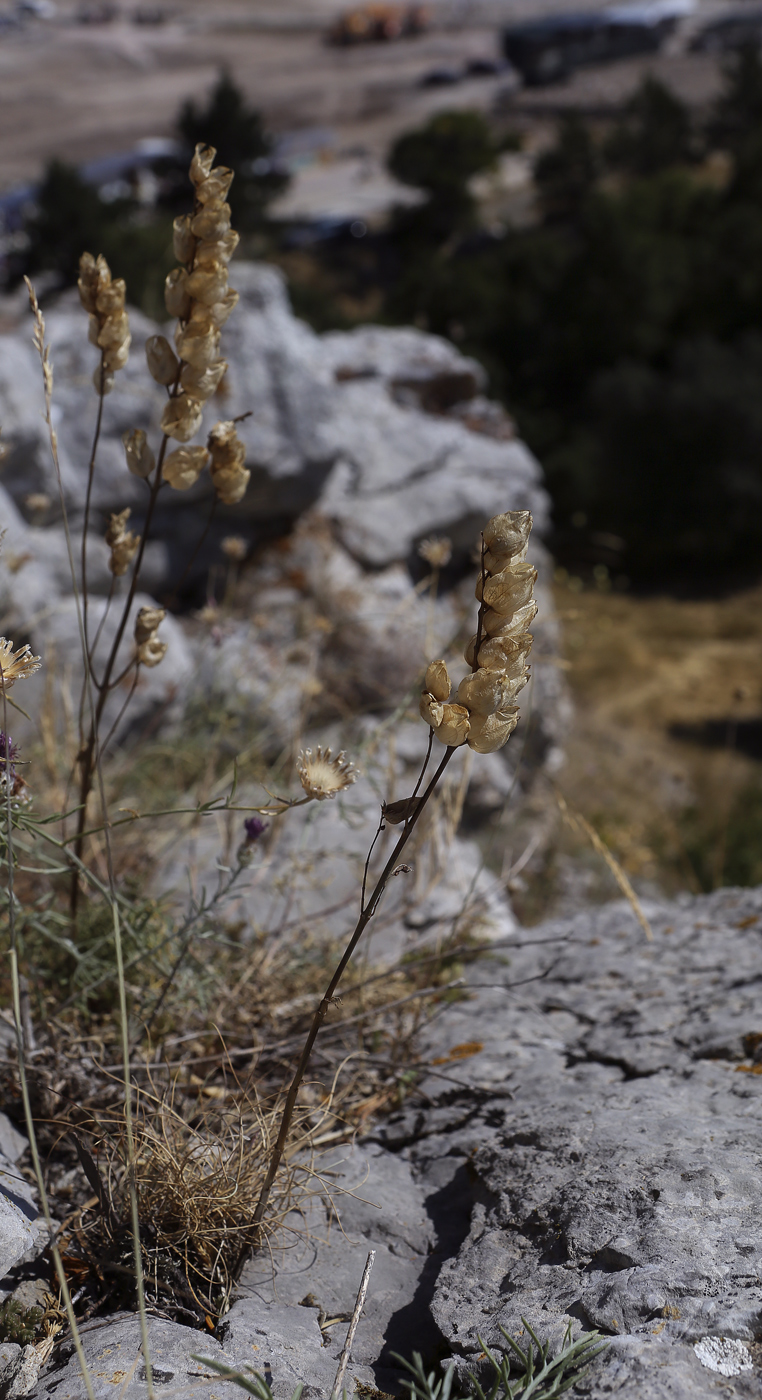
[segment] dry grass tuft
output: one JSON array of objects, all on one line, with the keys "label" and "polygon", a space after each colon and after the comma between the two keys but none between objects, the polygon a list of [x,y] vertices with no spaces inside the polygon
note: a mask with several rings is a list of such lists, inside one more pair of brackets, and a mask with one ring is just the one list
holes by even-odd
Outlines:
[{"label": "dry grass tuft", "polygon": [[[241,1090],[237,1103],[209,1104],[200,1097],[189,1114],[187,1098],[171,1088],[163,1095],[141,1090],[134,1109],[135,1183],[141,1223],[141,1244],[147,1306],[211,1330],[228,1308],[240,1254],[251,1239],[251,1222],[280,1117],[280,1102],[261,1103],[252,1089]],[[125,1119],[112,1118],[91,1127],[77,1149],[94,1194],[65,1222],[67,1268],[90,1297],[89,1313],[135,1302]],[[315,1191],[327,1191],[315,1166],[314,1141],[320,1126],[335,1121],[330,1096],[317,1114],[306,1109],[297,1113],[283,1170],[277,1180],[266,1222],[265,1239]]]}]

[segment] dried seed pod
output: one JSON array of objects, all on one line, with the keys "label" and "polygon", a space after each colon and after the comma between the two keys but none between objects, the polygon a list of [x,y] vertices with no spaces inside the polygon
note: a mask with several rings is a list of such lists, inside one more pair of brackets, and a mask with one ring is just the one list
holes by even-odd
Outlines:
[{"label": "dried seed pod", "polygon": [[491,573],[496,562],[501,568],[527,547],[532,525],[532,518],[529,511],[524,510],[503,513],[492,518],[485,527],[483,534],[483,540],[490,557],[490,562],[485,561]]},{"label": "dried seed pod", "polygon": [[81,304],[85,310],[91,313],[95,313],[97,308],[97,296],[98,290],[102,283],[110,280],[110,271],[105,260],[101,254],[96,259],[89,253],[83,253],[80,259],[78,285]]},{"label": "dried seed pod", "polygon": [[165,608],[144,606],[139,609],[135,622],[134,635],[136,645],[141,645],[149,639],[156,631],[166,616]]},{"label": "dried seed pod", "polygon": [[191,299],[187,291],[187,282],[188,274],[184,268],[175,268],[168,275],[165,281],[165,291],[164,296],[166,309],[169,316],[182,320],[187,319],[191,309]]},{"label": "dried seed pod", "polygon": [[441,722],[435,729],[435,736],[443,744],[447,746],[458,747],[468,739],[470,731],[470,719],[468,709],[458,704],[444,704],[442,708],[443,714]]},{"label": "dried seed pod", "polygon": [[202,420],[202,407],[199,401],[185,394],[181,394],[169,400],[165,406],[161,421],[161,429],[164,434],[186,444],[199,430]]},{"label": "dried seed pod", "polygon": [[436,730],[442,722],[444,708],[443,703],[435,699],[433,695],[427,692],[423,692],[420,698],[419,707],[420,714],[426,723]]},{"label": "dried seed pod", "polygon": [[203,331],[191,322],[186,329],[179,328],[175,335],[175,344],[181,360],[199,369],[205,369],[212,365],[218,358],[220,335],[218,330]]},{"label": "dried seed pod", "polygon": [[191,221],[191,229],[194,236],[203,240],[221,240],[230,231],[231,223],[231,212],[229,204],[213,201],[201,208]]},{"label": "dried seed pod", "polygon": [[[483,638],[479,649],[478,666],[482,669],[503,672],[512,678],[524,673],[526,658],[532,646],[533,638],[528,632],[516,637],[499,636],[494,638]],[[465,659],[470,666],[474,666],[475,659],[476,635],[470,639],[464,653]]]},{"label": "dried seed pod", "polygon": [[102,317],[110,317],[123,311],[126,303],[126,282],[122,279],[110,280],[110,272],[108,281],[105,277],[100,279],[96,294],[96,312]]},{"label": "dried seed pod", "polygon": [[467,741],[470,749],[483,754],[494,752],[502,748],[517,726],[519,717],[519,707],[515,706],[488,716],[472,714],[470,732]]},{"label": "dried seed pod", "polygon": [[100,334],[101,324],[99,317],[94,314],[90,314],[88,318],[88,339],[89,343],[97,347],[99,343],[98,338]]},{"label": "dried seed pod", "polygon": [[209,175],[216,156],[216,148],[199,143],[195,148],[189,171],[190,181],[198,187]]},{"label": "dried seed pod", "polygon": [[225,200],[234,178],[233,171],[223,166],[219,166],[210,171],[209,175],[197,185],[196,194],[199,201],[205,205],[215,201],[220,203]]},{"label": "dried seed pod", "polygon": [[162,467],[162,478],[175,490],[186,490],[195,484],[207,463],[209,456],[207,449],[203,446],[180,447],[167,454]]},{"label": "dried seed pod", "polygon": [[219,359],[207,367],[199,368],[191,364],[184,364],[181,375],[181,381],[182,387],[199,400],[206,401],[215,393],[226,372],[228,365],[224,359]]},{"label": "dried seed pod", "polygon": [[210,472],[217,495],[223,505],[233,505],[238,504],[245,494],[251,475],[250,470],[243,468],[216,468],[212,462]]},{"label": "dried seed pod", "polygon": [[465,706],[472,715],[486,716],[503,710],[512,703],[516,695],[526,684],[527,677],[523,675],[510,680],[500,672],[484,670],[478,670],[461,681],[457,694],[458,703]]},{"label": "dried seed pod", "polygon": [[173,223],[173,252],[178,261],[185,264],[189,263],[194,256],[195,241],[191,228],[191,215],[183,215],[176,218]]},{"label": "dried seed pod", "polygon": [[486,608],[483,617],[483,628],[489,637],[498,636],[517,637],[529,627],[537,612],[537,604],[532,600],[521,607],[512,615],[507,616]]},{"label": "dried seed pod", "polygon": [[148,443],[145,431],[139,428],[135,428],[124,433],[122,437],[128,470],[134,475],[145,480],[152,474],[155,467],[155,459],[154,454]]},{"label": "dried seed pod", "polygon": [[228,282],[228,273],[226,265],[216,260],[209,265],[193,271],[187,278],[186,287],[188,293],[196,301],[208,306],[212,306],[223,298],[227,290]]},{"label": "dried seed pod", "polygon": [[482,578],[477,581],[476,596],[496,612],[507,616],[524,605],[531,599],[534,584],[537,577],[537,570],[526,562],[509,565],[502,571],[487,578],[482,585]]},{"label": "dried seed pod", "polygon": [[240,241],[240,237],[238,233],[231,229],[222,239],[201,240],[196,244],[194,262],[195,268],[207,266],[214,261],[229,263]]},{"label": "dried seed pod", "polygon": [[429,692],[438,702],[446,702],[449,698],[451,687],[451,683],[445,662],[441,659],[430,662],[426,672],[423,685],[424,692]]},{"label": "dried seed pod", "polygon": [[156,666],[162,661],[168,650],[168,644],[160,640],[157,634],[153,633],[137,650],[137,659],[140,664],[150,668]]},{"label": "dried seed pod", "polygon": [[110,548],[125,536],[127,523],[131,515],[131,510],[129,507],[120,512],[110,513],[109,522],[105,534],[105,542]]},{"label": "dried seed pod", "polygon": [[224,325],[240,300],[239,293],[233,289],[229,289],[223,298],[210,309],[213,322],[218,329]]},{"label": "dried seed pod", "polygon": [[114,386],[114,374],[112,370],[105,366],[98,365],[93,373],[92,382],[97,393],[106,396],[111,393]]},{"label": "dried seed pod", "polygon": [[168,340],[163,335],[155,335],[148,338],[145,345],[147,365],[152,378],[158,383],[165,386],[170,386],[176,382],[180,367],[179,362]]},{"label": "dried seed pod", "polygon": [[104,350],[104,363],[109,370],[114,371],[124,368],[128,360],[131,341],[131,336],[127,335],[126,339],[119,345]]}]

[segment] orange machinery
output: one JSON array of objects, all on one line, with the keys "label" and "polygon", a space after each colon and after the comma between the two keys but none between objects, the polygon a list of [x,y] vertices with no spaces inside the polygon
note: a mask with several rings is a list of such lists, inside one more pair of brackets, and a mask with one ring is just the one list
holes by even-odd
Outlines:
[{"label": "orange machinery", "polygon": [[328,37],[332,43],[345,45],[356,43],[389,41],[422,33],[429,27],[430,15],[426,6],[417,4],[407,6],[394,4],[375,3],[354,7],[341,14],[332,26]]}]

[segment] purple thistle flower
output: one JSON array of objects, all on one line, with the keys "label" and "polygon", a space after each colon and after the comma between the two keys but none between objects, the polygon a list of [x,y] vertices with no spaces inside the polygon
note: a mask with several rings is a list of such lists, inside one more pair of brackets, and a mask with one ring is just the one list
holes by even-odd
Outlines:
[{"label": "purple thistle flower", "polygon": [[267,824],[256,817],[252,816],[244,820],[244,827],[246,834],[246,842],[253,845],[263,834],[267,829]]},{"label": "purple thistle flower", "polygon": [[13,744],[10,734],[6,736],[4,732],[0,730],[0,765],[4,769],[7,765],[7,760],[10,760],[10,768],[11,776],[15,776],[15,771],[13,765],[19,753],[19,747]]}]

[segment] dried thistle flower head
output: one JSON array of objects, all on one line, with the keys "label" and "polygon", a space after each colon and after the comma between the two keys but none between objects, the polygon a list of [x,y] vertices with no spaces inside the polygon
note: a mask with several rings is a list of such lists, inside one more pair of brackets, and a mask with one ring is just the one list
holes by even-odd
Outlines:
[{"label": "dried thistle flower head", "polygon": [[154,454],[148,443],[145,430],[136,428],[123,433],[122,440],[125,450],[126,461],[129,471],[138,478],[147,479],[155,469],[155,459]]},{"label": "dried thistle flower head", "polygon": [[123,576],[134,558],[140,545],[140,537],[128,531],[126,525],[131,513],[131,509],[127,508],[121,512],[111,514],[105,536],[105,540],[111,551],[109,562],[109,569],[115,577]]},{"label": "dried thistle flower head", "polygon": [[223,553],[231,562],[241,562],[246,557],[247,549],[247,543],[245,539],[239,536],[231,535],[223,538],[220,546]]},{"label": "dried thistle flower head", "polygon": [[27,643],[14,652],[12,642],[0,636],[0,690],[9,690],[17,680],[28,678],[41,668],[41,657],[33,656]]},{"label": "dried thistle flower head", "polygon": [[532,522],[530,512],[508,512],[493,518],[482,533],[487,549],[480,553],[480,570],[476,592],[481,604],[478,633],[470,641],[464,654],[473,671],[459,685],[455,704],[449,702],[449,677],[443,661],[432,662],[427,669],[419,711],[441,743],[454,747],[466,743],[476,752],[491,753],[502,747],[518,723],[519,709],[514,700],[529,678],[526,659],[533,640],[527,629],[538,609],[532,594],[537,571],[524,560]]},{"label": "dried thistle flower head", "polygon": [[228,505],[237,504],[245,493],[251,475],[245,466],[245,445],[238,436],[234,421],[223,421],[216,424],[210,433],[207,442],[212,459],[210,467],[211,476],[218,496],[222,503]]},{"label": "dried thistle flower head", "polygon": [[302,787],[309,798],[321,801],[332,798],[355,782],[358,775],[354,765],[347,761],[343,750],[333,759],[330,748],[316,747],[314,752],[309,748],[301,750],[297,758],[296,765]]},{"label": "dried thistle flower head", "polygon": [[101,352],[101,362],[94,377],[94,385],[98,394],[105,395],[113,386],[113,373],[126,365],[131,341],[128,316],[125,309],[126,285],[122,278],[113,280],[108,264],[101,254],[96,258],[85,252],[80,259],[78,285],[81,303],[90,314],[89,339]]},{"label": "dried thistle flower head", "polygon": [[188,490],[197,481],[209,458],[208,450],[202,446],[177,448],[165,457],[162,469],[162,477],[174,490]]},{"label": "dried thistle flower head", "polygon": [[443,568],[449,563],[452,556],[452,544],[449,538],[431,536],[422,540],[418,547],[418,555],[435,570],[439,570]]}]

